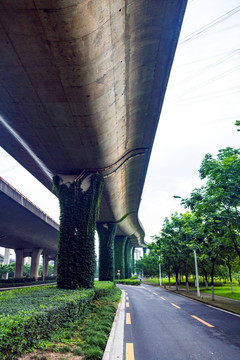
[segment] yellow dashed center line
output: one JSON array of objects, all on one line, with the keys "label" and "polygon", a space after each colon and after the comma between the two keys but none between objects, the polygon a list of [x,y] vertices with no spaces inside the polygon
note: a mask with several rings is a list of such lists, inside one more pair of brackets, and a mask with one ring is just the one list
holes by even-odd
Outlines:
[{"label": "yellow dashed center line", "polygon": [[197,317],[198,316],[191,315],[191,316],[200,322],[204,324],[209,327],[214,327],[214,326]]},{"label": "yellow dashed center line", "polygon": [[153,293],[153,294],[158,296],[158,294],[154,292]]},{"label": "yellow dashed center line", "polygon": [[126,313],[126,323],[127,325],[131,325],[131,318],[130,313]]},{"label": "yellow dashed center line", "polygon": [[170,304],[178,309],[180,309],[182,308],[177,305],[173,303]]},{"label": "yellow dashed center line", "polygon": [[129,302],[126,302],[126,307],[129,308],[130,304],[129,306]]},{"label": "yellow dashed center line", "polygon": [[129,299],[128,295],[127,297],[126,295],[126,301],[130,300]]},{"label": "yellow dashed center line", "polygon": [[167,300],[165,298],[160,296],[161,299],[165,301]]},{"label": "yellow dashed center line", "polygon": [[134,360],[134,348],[133,343],[126,343],[126,360]]}]

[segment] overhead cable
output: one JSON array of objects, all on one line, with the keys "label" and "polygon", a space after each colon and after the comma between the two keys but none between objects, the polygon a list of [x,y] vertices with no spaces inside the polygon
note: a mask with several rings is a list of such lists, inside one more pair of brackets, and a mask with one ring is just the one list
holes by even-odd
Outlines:
[{"label": "overhead cable", "polygon": [[225,14],[207,24],[193,32],[179,41],[178,46],[184,45],[188,43],[193,40],[194,40],[202,35],[210,29],[215,26],[226,20],[240,11],[240,6],[238,6]]},{"label": "overhead cable", "polygon": [[192,93],[192,91],[198,90],[200,88],[210,84],[211,83],[216,81],[223,77],[232,73],[239,70],[240,69],[240,65],[238,65],[231,69],[226,71],[225,72],[214,77],[200,84],[190,88],[179,94],[169,99],[169,102],[176,100],[183,97],[187,94]]},{"label": "overhead cable", "polygon": [[197,71],[194,72],[187,77],[183,79],[178,83],[176,85],[180,84],[182,86],[183,81],[185,83],[194,78],[198,76],[206,71],[215,67],[220,64],[221,64],[232,57],[235,56],[240,53],[240,49],[239,49],[232,51],[230,54],[225,56],[210,64],[204,67],[203,67]]}]

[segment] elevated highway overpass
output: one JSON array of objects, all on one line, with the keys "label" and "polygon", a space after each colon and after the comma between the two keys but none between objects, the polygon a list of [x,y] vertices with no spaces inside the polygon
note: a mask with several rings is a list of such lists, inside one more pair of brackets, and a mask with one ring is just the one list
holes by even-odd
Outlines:
[{"label": "elevated highway overpass", "polygon": [[0,233],[0,246],[7,248],[14,249],[16,254],[16,266],[15,277],[21,277],[23,269],[23,258],[27,256],[32,256],[31,269],[31,277],[37,277],[39,255],[43,255],[44,262],[48,263],[48,259],[55,259],[57,252],[57,246],[59,225],[52,219],[2,178],[0,177]]},{"label": "elevated highway overpass", "polygon": [[132,246],[144,246],[144,230],[138,218],[138,211],[152,147],[183,18],[187,0],[139,0],[135,1],[121,0],[28,0],[8,1],[0,0],[0,41],[2,52],[0,63],[0,145],[48,188],[52,190],[52,177],[57,174],[63,182],[74,182],[84,171],[104,175],[104,186],[98,223],[118,223],[117,236],[127,236]]}]

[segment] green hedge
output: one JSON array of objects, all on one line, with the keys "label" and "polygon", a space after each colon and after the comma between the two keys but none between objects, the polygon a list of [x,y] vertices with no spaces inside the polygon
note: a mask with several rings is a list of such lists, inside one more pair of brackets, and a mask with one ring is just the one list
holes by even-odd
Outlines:
[{"label": "green hedge", "polygon": [[33,288],[14,290],[8,292],[0,293],[0,356],[1,360],[13,360],[17,358],[26,351],[32,349],[37,344],[39,340],[48,336],[50,331],[54,331],[60,327],[66,322],[72,319],[83,312],[89,303],[94,298],[95,292],[93,289],[83,290],[59,290],[52,286],[47,286],[43,288]]},{"label": "green hedge", "polygon": [[43,280],[40,278],[37,279],[39,280],[35,280],[35,278],[14,278],[6,280],[1,279],[0,282],[0,288],[21,287],[35,285],[45,284],[49,283],[53,283],[57,280],[56,279],[55,277],[49,277],[44,280]]},{"label": "green hedge", "polygon": [[132,285],[139,286],[140,284],[140,280],[123,279],[122,279],[120,280],[115,280],[115,284],[119,284]]}]

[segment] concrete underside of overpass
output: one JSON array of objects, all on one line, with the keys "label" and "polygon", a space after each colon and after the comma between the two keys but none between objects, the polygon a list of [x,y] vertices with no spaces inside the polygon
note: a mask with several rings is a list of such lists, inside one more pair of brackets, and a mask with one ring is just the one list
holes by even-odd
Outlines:
[{"label": "concrete underside of overpass", "polygon": [[41,248],[45,254],[49,255],[49,257],[55,257],[57,252],[58,226],[55,222],[40,210],[19,193],[16,191],[4,181],[0,178],[0,217],[1,221],[0,228],[0,246],[8,248],[17,249],[19,248],[24,249],[24,256],[31,256],[34,248]]},{"label": "concrete underside of overpass", "polygon": [[183,0],[139,0],[135,1],[119,0],[14,0],[10,1],[0,0],[0,42],[1,46],[0,75],[0,145],[48,188],[52,188],[51,180],[53,175],[69,175],[72,180],[85,169],[99,172],[104,175],[105,183],[101,204],[99,222],[114,222],[129,214],[118,226],[117,234],[129,236],[133,246],[141,246],[144,242],[144,232],[138,218],[138,212],[150,155],[179,34],[187,1]]}]

